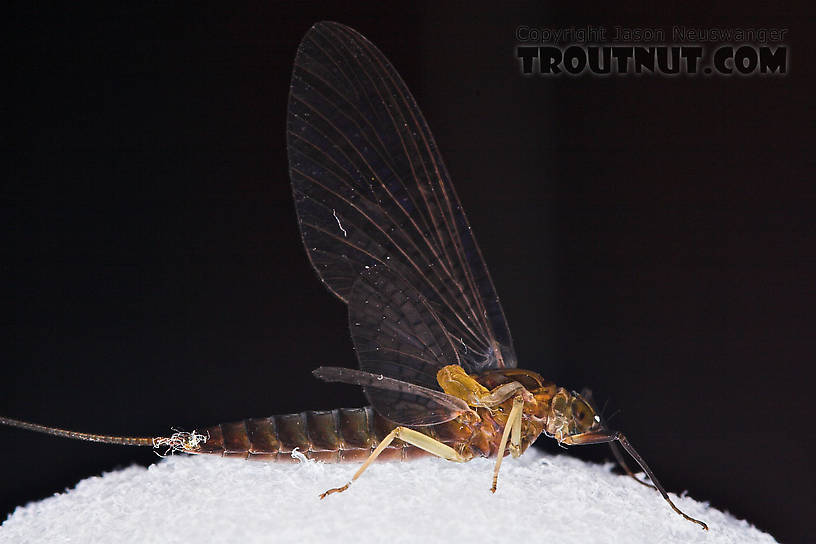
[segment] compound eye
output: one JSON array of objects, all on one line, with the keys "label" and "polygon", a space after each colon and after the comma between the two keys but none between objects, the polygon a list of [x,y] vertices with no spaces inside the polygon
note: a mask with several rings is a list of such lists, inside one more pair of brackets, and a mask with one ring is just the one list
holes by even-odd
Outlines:
[{"label": "compound eye", "polygon": [[587,431],[597,423],[595,412],[583,399],[575,398],[572,404],[572,415],[576,428],[581,432]]}]

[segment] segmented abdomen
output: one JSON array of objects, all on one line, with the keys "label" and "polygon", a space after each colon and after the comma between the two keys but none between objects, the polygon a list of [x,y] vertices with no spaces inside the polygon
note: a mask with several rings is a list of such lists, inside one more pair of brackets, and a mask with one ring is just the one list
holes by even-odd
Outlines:
[{"label": "segmented abdomen", "polygon": [[[375,413],[371,407],[360,408],[345,408],[323,411],[307,411],[295,414],[280,415],[221,424],[205,429],[204,434],[209,433],[209,439],[200,445],[197,453],[203,453],[265,461],[294,461],[298,458],[291,453],[296,449],[308,458],[326,462],[363,462],[374,448],[397,425]],[[383,460],[403,460],[426,455],[424,451],[396,440],[379,457]]]}]

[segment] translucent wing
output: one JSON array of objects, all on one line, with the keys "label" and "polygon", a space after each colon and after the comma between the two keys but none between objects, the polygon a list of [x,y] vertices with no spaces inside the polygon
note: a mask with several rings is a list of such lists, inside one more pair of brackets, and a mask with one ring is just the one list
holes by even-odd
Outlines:
[{"label": "translucent wing", "polygon": [[465,401],[437,390],[398,380],[357,370],[340,367],[321,367],[312,371],[315,376],[325,381],[347,383],[364,387],[367,392],[384,395],[380,398],[386,401],[387,411],[383,415],[387,416],[396,414],[401,423],[417,426],[439,423],[451,420],[463,413],[471,411]]},{"label": "translucent wing", "polygon": [[[383,358],[360,361],[362,369],[437,389],[435,373],[443,364],[458,363],[471,372],[517,365],[511,337],[493,284],[427,124],[404,82],[378,49],[352,29],[336,23],[318,23],[306,34],[297,51],[288,108],[288,149],[290,173],[302,237],[309,256],[322,281],[338,297],[349,304],[361,273],[376,266],[382,279],[388,270],[387,283],[395,282],[422,301],[422,319],[430,319],[447,343],[437,359],[420,363],[417,359],[394,361]],[[352,322],[354,341],[377,342],[373,331],[357,332]],[[367,278],[358,289],[368,290],[373,278]]]},{"label": "translucent wing", "polygon": [[[389,267],[375,266],[364,271],[355,283],[348,299],[350,329],[361,370],[371,373],[380,373],[393,379],[418,385],[424,388],[439,390],[436,372],[445,365],[461,363],[454,344],[427,300]],[[402,424],[422,424],[439,423],[457,416],[449,410],[441,410],[427,399],[409,392],[385,390],[381,388],[364,387],[365,394],[376,410],[386,417]]]}]

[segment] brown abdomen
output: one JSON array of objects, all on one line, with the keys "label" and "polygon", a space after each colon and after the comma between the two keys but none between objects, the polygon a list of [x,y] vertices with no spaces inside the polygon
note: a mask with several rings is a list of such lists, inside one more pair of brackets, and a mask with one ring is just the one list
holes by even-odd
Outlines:
[{"label": "brown abdomen", "polygon": [[[195,452],[256,460],[293,462],[298,458],[292,454],[295,449],[310,459],[326,462],[363,462],[374,448],[397,425],[375,413],[371,407],[339,409],[326,411],[307,411],[295,414],[280,415],[221,424],[205,429],[204,434],[209,433],[209,439]],[[379,457],[383,460],[402,460],[428,454],[423,451],[396,439]]]}]

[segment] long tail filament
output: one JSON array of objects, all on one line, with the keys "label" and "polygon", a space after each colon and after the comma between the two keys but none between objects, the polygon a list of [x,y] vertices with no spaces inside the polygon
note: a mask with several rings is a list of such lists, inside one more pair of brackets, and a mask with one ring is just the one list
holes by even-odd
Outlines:
[{"label": "long tail filament", "polygon": [[28,422],[0,416],[0,424],[61,437],[92,442],[131,446],[141,446],[155,448],[166,448],[165,456],[168,452],[178,452],[196,453],[200,444],[205,442],[209,439],[209,435],[203,435],[194,431],[190,432],[179,431],[175,429],[173,434],[169,437],[139,437],[106,435],[80,432]]}]

